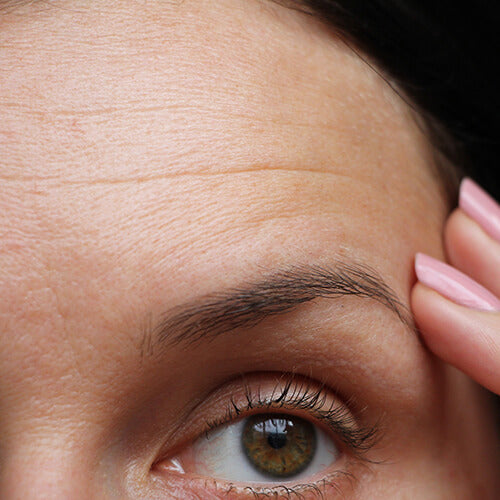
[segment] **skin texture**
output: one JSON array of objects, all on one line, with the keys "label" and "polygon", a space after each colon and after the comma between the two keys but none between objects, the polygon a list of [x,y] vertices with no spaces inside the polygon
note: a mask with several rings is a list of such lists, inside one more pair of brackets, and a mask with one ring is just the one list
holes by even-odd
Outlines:
[{"label": "skin texture", "polygon": [[409,308],[414,256],[417,250],[444,259],[441,235],[448,211],[439,182],[433,173],[429,148],[405,105],[374,70],[312,19],[267,2],[239,0],[160,2],[77,0],[26,6],[0,16],[0,398],[0,499],[256,498],[246,490],[200,482],[155,466],[160,461],[183,453],[206,429],[207,414],[222,419],[234,390],[227,386],[244,373],[259,387],[272,384],[276,374],[292,371],[314,384],[325,384],[330,397],[350,402],[359,425],[381,424],[380,438],[361,461],[347,453],[338,467],[353,474],[325,490],[325,498],[493,499],[498,487],[498,441],[487,394],[466,376],[433,356],[412,331],[380,303],[362,298],[319,299],[261,323],[192,347],[170,345],[153,353],[146,334],[167,310],[215,291],[239,286],[285,266],[316,263],[329,267],[339,260],[361,262],[376,270]]}]

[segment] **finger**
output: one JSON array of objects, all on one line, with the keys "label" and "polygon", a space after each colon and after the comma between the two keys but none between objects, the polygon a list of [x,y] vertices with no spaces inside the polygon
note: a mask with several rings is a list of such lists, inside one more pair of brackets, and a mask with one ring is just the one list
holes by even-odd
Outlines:
[{"label": "finger", "polygon": [[500,393],[500,300],[482,286],[451,266],[422,254],[417,254],[415,269],[419,281],[412,291],[412,307],[415,320],[427,345],[434,353],[447,362],[452,364],[491,390]]},{"label": "finger", "polygon": [[478,223],[484,230],[488,234],[495,240],[500,242],[500,205],[484,190],[469,178],[464,178],[461,183],[460,189],[459,204],[460,208],[470,217]]},{"label": "finger", "polygon": [[451,266],[426,255],[420,253],[416,255],[415,264],[415,270],[417,277],[420,282],[456,303],[473,309],[487,311],[500,311],[500,298],[484,287],[460,271]]},{"label": "finger", "polygon": [[500,313],[479,311],[462,306],[455,303],[422,284],[418,282],[412,291],[411,303],[416,322],[421,332],[424,341],[430,350],[440,358],[464,372],[470,377],[496,394],[500,394]]},{"label": "finger", "polygon": [[447,221],[444,235],[446,252],[450,263],[498,296],[500,296],[500,242],[495,241],[491,236],[484,231],[480,225],[464,213],[461,209],[456,209]]},{"label": "finger", "polygon": [[500,205],[480,187],[470,179],[464,178],[461,183],[459,201],[460,209],[455,211],[449,219],[445,229],[445,244],[449,260],[455,266],[498,295],[500,294]]}]

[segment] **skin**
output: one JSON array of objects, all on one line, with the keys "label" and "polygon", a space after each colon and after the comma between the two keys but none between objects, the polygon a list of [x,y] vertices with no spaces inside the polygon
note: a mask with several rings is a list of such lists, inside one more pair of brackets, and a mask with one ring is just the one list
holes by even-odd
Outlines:
[{"label": "skin", "polygon": [[[498,441],[488,394],[467,376],[436,358],[392,312],[373,300],[351,297],[318,300],[238,332],[190,347],[170,345],[152,355],[143,334],[167,310],[219,290],[258,280],[264,271],[305,263],[332,265],[338,260],[362,262],[378,272],[409,309],[415,252],[446,258],[441,235],[449,210],[433,166],[430,148],[405,104],[370,67],[312,19],[268,2],[237,0],[167,2],[73,1],[24,6],[0,16],[0,186],[0,495],[1,499],[256,498],[242,489],[205,484],[156,464],[183,453],[206,429],[206,415],[223,416],[237,378],[244,373],[258,386],[271,385],[277,374],[292,371],[314,384],[325,383],[330,397],[350,402],[359,425],[381,424],[381,436],[362,462],[346,453],[338,468],[347,467],[355,479],[339,479],[338,488],[326,488],[325,498],[493,499],[498,487]],[[422,319],[437,294],[420,286],[413,304]],[[449,222],[447,245],[454,248],[461,221]]]}]

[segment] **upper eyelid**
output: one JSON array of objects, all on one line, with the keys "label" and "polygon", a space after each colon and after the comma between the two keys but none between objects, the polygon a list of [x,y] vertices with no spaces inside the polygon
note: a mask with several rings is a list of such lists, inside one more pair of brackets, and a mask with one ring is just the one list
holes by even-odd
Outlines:
[{"label": "upper eyelid", "polygon": [[[304,381],[309,384],[309,393],[313,394],[322,388],[322,394],[328,394],[329,399],[325,406],[326,410],[335,400],[337,417],[341,418],[342,413],[349,416],[349,425],[354,424],[350,427],[353,431],[349,437],[346,427],[346,439],[342,440],[340,434],[344,430],[338,421],[336,427],[330,426],[312,411],[307,409],[293,408],[290,399],[284,401],[281,411],[295,412],[300,417],[315,421],[325,429],[355,459],[359,461],[372,462],[366,454],[377,444],[384,434],[384,428],[376,417],[369,422],[360,420],[360,416],[332,390],[313,379],[292,373],[284,373],[269,372],[241,376],[226,383],[210,395],[187,415],[174,435],[178,438],[165,440],[165,445],[161,447],[151,467],[174,456],[197,439],[218,426],[227,425],[248,415],[253,411],[264,413],[268,405],[259,405],[257,401],[277,392],[275,390],[278,385],[282,386],[291,380],[295,383],[294,389],[304,385]],[[266,385],[259,380],[268,376]],[[236,415],[234,404],[240,413]],[[211,404],[215,400],[216,410]],[[252,387],[250,397],[248,387]],[[275,405],[274,410],[280,409]],[[231,403],[231,396],[235,397]]]},{"label": "upper eyelid", "polygon": [[[219,426],[226,425],[246,416],[251,412],[263,412],[271,410],[291,411],[296,410],[308,411],[333,433],[354,451],[357,458],[363,459],[365,453],[371,449],[381,438],[382,428],[380,424],[362,427],[358,425],[346,406],[339,401],[333,400],[328,404],[324,405],[327,395],[323,386],[311,390],[301,382],[300,388],[294,381],[294,374],[287,374],[288,378],[281,391],[275,396],[267,400],[263,400],[259,392],[253,396],[248,386],[246,390],[246,406],[238,406],[232,398],[226,414],[222,420],[208,421],[206,426],[210,429],[214,429]],[[346,425],[347,421],[351,425]]]}]

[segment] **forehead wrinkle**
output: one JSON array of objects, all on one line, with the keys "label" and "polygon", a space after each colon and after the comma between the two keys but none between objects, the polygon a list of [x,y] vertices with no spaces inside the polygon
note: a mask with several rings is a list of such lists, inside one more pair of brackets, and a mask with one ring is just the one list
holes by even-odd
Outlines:
[{"label": "forehead wrinkle", "polygon": [[10,15],[17,18],[20,18],[31,13],[48,11],[53,9],[57,9],[71,11],[77,13],[81,13],[84,11],[80,10],[70,9],[61,5],[61,0],[0,0],[0,16],[6,16]]},{"label": "forehead wrinkle", "polygon": [[36,2],[40,3],[40,0],[0,0],[0,13],[7,11],[11,12],[16,8],[22,7],[22,6],[34,4]]},{"label": "forehead wrinkle", "polygon": [[205,178],[215,179],[219,177],[223,180],[229,176],[231,178],[238,175],[275,173],[282,174],[309,174],[344,179],[349,181],[364,182],[348,172],[336,172],[320,166],[316,167],[295,166],[267,166],[260,164],[249,167],[239,167],[218,171],[214,169],[204,171],[200,169],[191,171],[181,170],[147,174],[139,176],[127,176],[78,179],[67,179],[57,175],[36,175],[30,174],[26,175],[16,172],[11,174],[0,171],[0,181],[7,183],[17,183],[26,185],[30,188],[36,188],[36,192],[41,188],[97,186],[105,186],[156,183],[164,180],[187,179],[201,179]]},{"label": "forehead wrinkle", "polygon": [[[296,116],[290,116],[288,107],[284,107],[283,100],[274,100],[275,94],[286,97],[288,89],[277,88],[273,89],[265,88],[265,92],[255,91],[256,84],[251,74],[247,81],[242,82],[235,78],[229,80],[230,88],[238,88],[238,96],[243,87],[250,87],[236,104],[217,106],[217,116],[211,114],[214,110],[214,97],[227,99],[227,87],[217,95],[213,91],[229,78],[227,71],[222,78],[206,79],[211,86],[201,89],[196,95],[202,100],[192,109],[198,114],[194,117],[199,121],[193,125],[191,122],[185,127],[183,122],[173,130],[170,124],[182,116],[173,118],[160,112],[162,107],[155,108],[156,99],[152,101],[151,113],[135,125],[135,131],[129,128],[130,117],[124,112],[123,121],[115,120],[105,127],[92,123],[87,123],[88,126],[81,135],[67,133],[69,122],[55,123],[58,127],[53,135],[42,136],[47,143],[56,135],[58,140],[64,137],[65,145],[57,154],[50,150],[50,159],[46,162],[49,171],[51,163],[56,168],[69,163],[79,165],[82,150],[91,161],[98,162],[99,168],[94,169],[95,184],[110,183],[143,182],[150,178],[162,178],[166,162],[172,174],[175,170],[200,174],[209,169],[213,172],[219,172],[223,163],[227,164],[236,163],[236,167],[231,166],[233,171],[251,169],[250,163],[261,158],[279,161],[280,152],[288,164],[292,158],[286,158],[287,155],[296,155],[299,161],[309,153],[308,148],[312,149],[317,157],[321,155],[326,156],[326,149],[330,150],[335,143],[344,150],[351,145],[345,143],[344,135],[351,137],[351,129],[347,128],[344,113],[345,108],[334,110],[325,120],[322,115],[315,117],[323,107],[313,106],[307,100],[296,109],[296,105],[303,100],[297,98],[297,94],[310,95],[310,88],[306,84],[314,88],[317,83],[318,78],[330,82],[325,74],[300,81],[300,92],[294,80],[289,82],[289,72],[285,73],[286,78],[275,79],[277,71],[273,71],[269,77],[276,86],[288,84],[291,92],[295,88],[295,94],[290,96],[290,110],[297,110]],[[20,152],[26,164],[33,163],[32,158],[40,158],[41,148],[31,147]],[[65,183],[77,183],[88,180],[81,178],[81,171],[77,168],[72,168],[70,172],[65,171]],[[109,168],[111,176],[106,179],[96,177],[106,168],[105,164],[99,165],[101,157],[106,159],[107,152],[114,168]],[[290,59],[286,56],[292,51],[282,53],[281,45],[269,52],[280,59]],[[57,114],[59,108],[66,112],[69,108],[59,102],[60,92],[51,112]],[[243,59],[239,53],[229,55],[231,67]],[[277,106],[279,113],[271,116],[268,110],[274,108],[267,103],[275,101],[282,104]],[[141,172],[131,172],[135,175],[129,176],[130,170],[136,170],[135,165],[141,166],[143,170],[152,173],[145,175]],[[181,96],[184,100],[181,105],[187,106],[186,102],[192,103],[192,91],[186,96]],[[203,149],[213,154],[203,166]],[[340,132],[328,141],[322,139],[327,133],[336,131]],[[176,148],[171,150],[166,147],[165,137],[172,140]],[[143,92],[144,87],[137,88],[132,86],[128,94]],[[357,115],[354,126],[359,133],[360,117]],[[136,142],[133,149],[126,143],[132,137]],[[153,86],[151,95],[158,96],[158,86]],[[227,117],[243,119],[243,123],[230,121]],[[149,130],[149,126],[155,133],[142,134],[141,129]],[[250,110],[260,110],[265,108],[266,112],[250,114]],[[336,121],[331,117],[341,112],[342,116]],[[258,77],[262,76],[262,65],[258,65]],[[324,87],[318,87],[317,92],[323,94]],[[107,102],[102,102],[104,111],[112,108],[106,108]],[[200,123],[200,109],[205,112]],[[305,166],[300,168],[315,170],[315,167]],[[165,76],[169,71],[159,73],[158,77]],[[222,119],[220,109],[228,116]],[[211,71],[204,70],[203,76],[209,75]],[[297,73],[314,74],[311,70]],[[125,175],[116,176],[121,169]],[[184,80],[178,87],[184,89]],[[42,128],[37,124],[44,134],[47,127]],[[100,103],[91,99],[85,102]],[[236,66],[236,70],[248,68]],[[159,82],[161,78],[156,78],[152,81]],[[365,137],[360,137],[358,141],[365,140]],[[149,75],[151,67],[146,67]],[[199,77],[196,81],[206,81]],[[261,85],[262,77],[256,85]],[[201,98],[211,96],[206,101]],[[181,114],[186,114],[183,107]],[[212,86],[213,80],[218,84]],[[328,99],[333,98],[330,92]],[[168,106],[175,104],[169,101]],[[173,136],[167,136],[171,131]],[[263,124],[269,125],[264,129]],[[286,135],[282,132],[286,128]]]}]

